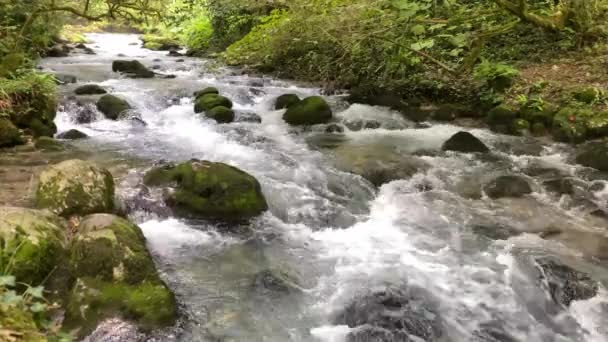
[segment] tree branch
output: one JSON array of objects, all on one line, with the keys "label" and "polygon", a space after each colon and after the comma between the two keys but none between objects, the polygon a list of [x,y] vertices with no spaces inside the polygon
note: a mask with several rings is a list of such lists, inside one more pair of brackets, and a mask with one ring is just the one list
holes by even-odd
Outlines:
[{"label": "tree branch", "polygon": [[543,16],[530,12],[529,11],[529,6],[526,0],[517,0],[517,4],[510,0],[494,0],[494,2],[502,8],[510,12],[521,19],[548,30],[555,31],[560,31],[564,29],[569,17],[569,11],[561,9],[551,16]]}]

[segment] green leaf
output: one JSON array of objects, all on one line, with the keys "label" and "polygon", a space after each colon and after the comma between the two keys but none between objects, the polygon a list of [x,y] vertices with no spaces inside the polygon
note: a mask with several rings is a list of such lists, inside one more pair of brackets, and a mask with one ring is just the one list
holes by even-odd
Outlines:
[{"label": "green leaf", "polygon": [[411,47],[412,50],[419,51],[430,48],[434,46],[435,42],[433,39],[426,39],[428,40],[423,40],[412,44]]},{"label": "green leaf", "polygon": [[2,295],[0,297],[0,303],[6,305],[14,305],[19,303],[22,302],[23,298],[16,293],[16,292],[12,290],[6,292]]},{"label": "green leaf", "polygon": [[35,298],[39,298],[40,299],[44,298],[44,297],[43,293],[44,289],[42,286],[39,286],[35,287],[31,287],[25,292]]},{"label": "green leaf", "polygon": [[47,305],[43,303],[37,302],[30,306],[30,311],[34,313],[38,313],[46,311],[47,307]]},{"label": "green leaf", "polygon": [[420,24],[416,24],[418,25],[414,25],[411,29],[411,32],[416,35],[422,35],[427,32],[424,26]]}]

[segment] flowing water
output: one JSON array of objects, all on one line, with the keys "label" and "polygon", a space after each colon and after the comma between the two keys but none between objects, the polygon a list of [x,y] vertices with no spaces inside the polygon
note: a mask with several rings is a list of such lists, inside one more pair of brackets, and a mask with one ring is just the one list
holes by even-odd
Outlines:
[{"label": "flowing water", "polygon": [[[462,128],[441,123],[422,128],[385,108],[346,104],[340,96],[328,97],[338,121],[376,120],[381,128],[325,135],[323,126],[306,129],[288,127],[281,119],[282,111],[272,111],[274,97],[287,92],[306,96],[320,93],[320,89],[269,78],[243,75],[237,70],[218,67],[211,61],[183,57],[184,61],[140,48],[136,35],[93,34],[89,37],[96,54],[42,60],[42,68],[77,76],[79,84],[95,82],[130,101],[141,120],[97,120],[88,124],[74,123],[74,106],[65,105],[56,121],[60,131],[76,128],[90,135],[91,139],[72,143],[80,150],[106,152],[130,162],[128,171],[120,175],[119,194],[126,199],[138,196],[143,172],[159,161],[183,161],[193,158],[230,163],[257,177],[271,209],[246,227],[225,227],[135,210],[129,213],[142,228],[160,272],[179,300],[181,316],[178,326],[156,334],[159,340],[206,341],[344,341],[352,329],[335,319],[350,303],[374,290],[407,289],[424,310],[413,313],[433,323],[440,332],[427,341],[607,341],[608,333],[608,297],[603,285],[608,284],[608,271],[596,257],[608,247],[602,239],[608,221],[590,214],[595,208],[605,208],[608,197],[605,176],[571,164],[572,147],[492,134],[485,129],[468,129],[493,149],[493,158],[439,151],[442,143]],[[597,296],[561,307],[552,300],[535,261],[547,255],[590,275],[600,284]],[[341,170],[339,160],[407,157],[412,155],[429,164],[431,168],[376,189],[361,177]],[[262,123],[239,122],[221,126],[194,113],[191,92],[213,85],[233,101],[238,112],[258,113]],[[526,198],[491,200],[479,193],[480,185],[504,173],[525,174],[536,192]],[[541,185],[546,174],[572,176],[593,187],[582,201],[548,193]],[[177,75],[175,79],[126,79],[111,71],[111,61],[122,58],[137,59],[149,66],[158,65],[158,71]],[[286,272],[296,285],[291,291],[275,291],[255,284],[266,270]],[[537,233],[558,229],[572,233],[569,239],[543,239]],[[75,85],[62,86],[66,104]],[[411,336],[395,340],[424,341],[424,337]]]}]

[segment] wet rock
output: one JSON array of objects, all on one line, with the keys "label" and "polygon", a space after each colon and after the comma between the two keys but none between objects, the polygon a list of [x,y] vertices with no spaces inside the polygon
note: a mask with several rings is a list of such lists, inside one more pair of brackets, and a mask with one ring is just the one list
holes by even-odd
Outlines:
[{"label": "wet rock", "polygon": [[282,118],[290,125],[312,125],[326,123],[332,119],[332,110],[324,99],[318,96],[313,96],[304,99],[301,101],[293,104],[289,106]]},{"label": "wet rock", "polygon": [[541,271],[541,276],[544,281],[553,300],[557,303],[568,307],[572,301],[589,299],[598,294],[598,283],[587,274],[576,270],[556,260],[548,258],[541,258],[536,260],[538,266]]},{"label": "wet rock", "polygon": [[66,47],[68,46],[62,45],[55,45],[46,51],[46,56],[55,58],[68,57],[70,49]]},{"label": "wet rock", "polygon": [[0,117],[0,148],[7,147],[11,147],[25,143],[25,140],[22,138],[21,133],[17,127],[7,118]]},{"label": "wet rock", "polygon": [[138,327],[134,324],[122,320],[117,318],[113,318],[101,322],[92,333],[83,340],[83,342],[121,342],[125,341],[134,342],[140,342],[145,341],[146,337],[144,334],[140,333]]},{"label": "wet rock", "polygon": [[80,131],[75,129],[72,129],[65,132],[63,132],[57,135],[57,139],[74,140],[83,139],[88,138],[88,135]]},{"label": "wet rock", "polygon": [[418,157],[407,155],[402,155],[393,151],[387,150],[380,146],[346,146],[339,146],[335,151],[336,160],[338,168],[361,176],[377,187],[389,182],[402,179],[410,179],[415,173],[423,172],[430,168],[430,165]]},{"label": "wet rock", "polygon": [[214,120],[219,123],[230,123],[234,121],[235,115],[234,111],[227,107],[221,106],[216,106],[211,109],[205,111],[205,116]]},{"label": "wet rock", "polygon": [[299,97],[295,94],[285,94],[280,96],[276,99],[275,106],[275,110],[287,109],[288,108],[293,105],[298,103],[301,101]]},{"label": "wet rock", "polygon": [[501,176],[495,179],[486,185],[485,185],[483,189],[487,196],[493,199],[508,197],[523,197],[524,195],[532,193],[532,189],[527,180],[523,177],[511,175]]},{"label": "wet rock", "polygon": [[400,341],[404,342],[429,341],[439,341],[442,335],[441,323],[436,313],[424,303],[423,298],[417,298],[410,293],[402,290],[389,288],[383,291],[374,292],[355,299],[341,312],[336,317],[333,324],[344,325],[357,329],[348,334],[347,342],[364,342],[372,341],[376,342],[389,341],[393,342]]},{"label": "wet rock", "polygon": [[208,87],[201,90],[194,92],[193,96],[197,99],[208,94],[214,94],[219,95],[219,91],[217,88],[213,87]]},{"label": "wet rock", "polygon": [[236,117],[235,121],[238,122],[260,123],[262,122],[262,118],[257,114],[256,113],[244,112],[239,112]]},{"label": "wet rock", "polygon": [[195,160],[174,166],[155,168],[145,174],[144,183],[149,186],[175,186],[174,191],[167,195],[166,203],[179,214],[197,217],[230,221],[239,220],[245,220],[256,216],[267,210],[268,206],[262,193],[260,184],[254,177],[241,170],[226,164]]},{"label": "wet rock", "polygon": [[253,285],[256,290],[261,292],[284,293],[289,293],[298,290],[297,281],[291,275],[286,272],[279,270],[265,270],[260,272],[255,275]]},{"label": "wet rock", "polygon": [[75,83],[78,81],[77,80],[76,76],[65,74],[54,74],[54,77],[57,84],[62,85]]},{"label": "wet rock", "polygon": [[118,315],[134,320],[144,331],[172,325],[176,318],[176,305],[174,296],[158,276],[152,259],[146,248],[145,239],[140,229],[128,221],[113,215],[103,214],[86,216],[79,224],[78,233],[70,247],[70,266],[72,274],[77,280],[69,294],[66,309],[64,326],[68,328],[80,327],[80,334],[91,332],[101,321]]},{"label": "wet rock", "polygon": [[95,51],[93,49],[86,47],[83,49],[82,49],[84,54],[91,55],[96,55]]},{"label": "wet rock", "polygon": [[97,109],[104,114],[106,118],[113,120],[117,120],[123,113],[131,109],[131,107],[127,101],[116,96],[112,95],[105,95],[100,98],[96,104]]},{"label": "wet rock", "polygon": [[579,180],[572,178],[558,178],[549,180],[543,182],[543,186],[549,191],[562,195],[573,195],[577,192],[583,192],[586,187],[585,183]]},{"label": "wet rock", "polygon": [[167,55],[167,56],[172,57],[180,57],[184,55],[179,52],[180,51],[174,50],[170,50],[168,54]]},{"label": "wet rock", "polygon": [[344,127],[340,126],[342,125],[335,124],[331,124],[327,126],[325,130],[326,133],[344,133]]},{"label": "wet rock", "polygon": [[230,109],[234,106],[231,100],[223,96],[216,94],[207,94],[196,98],[195,105],[194,109],[195,113],[199,113],[207,111],[220,106]]},{"label": "wet rock", "polygon": [[65,149],[65,147],[63,143],[52,138],[48,137],[41,137],[35,140],[35,147],[40,150],[47,151],[56,151],[54,152],[66,150]]},{"label": "wet rock", "polygon": [[64,221],[50,212],[23,208],[0,207],[0,242],[0,257],[4,260],[11,260],[10,272],[21,282],[36,286],[49,277],[50,273],[55,269],[57,264],[65,258],[65,243],[67,239],[65,235]]},{"label": "wet rock", "polygon": [[36,207],[40,209],[47,209],[61,216],[82,215],[93,213],[113,212],[114,206],[114,180],[109,171],[98,167],[92,163],[80,160],[68,160],[52,166],[40,174],[36,196]]},{"label": "wet rock", "polygon": [[173,74],[167,74],[155,73],[155,75],[159,77],[161,79],[175,79],[177,76]]},{"label": "wet rock", "polygon": [[119,72],[128,76],[132,78],[153,78],[156,74],[147,68],[140,62],[136,60],[126,61],[128,60],[117,60],[112,63],[112,72]]},{"label": "wet rock", "polygon": [[80,124],[87,124],[97,120],[98,114],[95,109],[96,108],[95,104],[91,103],[82,104],[80,103],[76,103],[74,108],[69,112],[74,115],[71,118],[75,123]]},{"label": "wet rock", "polygon": [[602,232],[574,229],[570,227],[561,228],[552,226],[545,229],[545,232],[540,236],[545,239],[558,241],[571,248],[582,252],[586,257],[599,259],[600,260],[608,260],[608,237]]},{"label": "wet rock", "polygon": [[147,35],[141,38],[143,42],[142,47],[151,50],[160,51],[164,51],[179,50],[180,48],[179,42],[168,37],[154,36]]},{"label": "wet rock", "polygon": [[480,152],[483,153],[489,152],[489,148],[480,140],[470,133],[462,131],[454,135],[443,144],[442,150],[447,151],[454,151],[466,153]]},{"label": "wet rock", "polygon": [[513,123],[517,118],[518,114],[517,110],[507,105],[501,105],[496,107],[489,111],[486,118],[488,123],[493,130],[500,133],[507,134],[511,134],[512,132],[511,128]]},{"label": "wet rock", "polygon": [[89,95],[102,94],[106,94],[107,92],[105,89],[98,85],[94,84],[88,84],[79,87],[74,90],[75,94],[80,95]]},{"label": "wet rock", "polygon": [[576,162],[584,166],[594,168],[601,171],[608,172],[608,139],[600,142],[594,142],[587,144],[581,148],[579,152],[576,157]]},{"label": "wet rock", "polygon": [[514,228],[506,226],[500,225],[474,225],[470,227],[475,234],[483,236],[492,240],[506,240],[510,238],[521,234],[521,232]]},{"label": "wet rock", "polygon": [[154,65],[150,68],[153,70],[157,70],[161,69],[161,66],[159,65]]}]

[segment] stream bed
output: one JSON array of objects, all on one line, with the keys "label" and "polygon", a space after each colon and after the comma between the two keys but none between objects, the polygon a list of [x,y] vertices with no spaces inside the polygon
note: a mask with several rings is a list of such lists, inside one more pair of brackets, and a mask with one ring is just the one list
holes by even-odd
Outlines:
[{"label": "stream bed", "polygon": [[[535,341],[608,341],[608,245],[607,228],[608,176],[573,164],[573,147],[529,138],[498,135],[486,130],[432,122],[423,127],[386,108],[346,103],[341,95],[327,97],[334,110],[334,122],[345,125],[345,133],[326,133],[324,125],[307,128],[292,128],[282,121],[283,111],[273,111],[274,99],[281,94],[318,95],[322,90],[291,82],[242,74],[239,70],[219,67],[214,61],[184,57],[168,57],[166,52],[143,50],[136,35],[90,34],[90,46],[97,54],[43,59],[42,69],[76,76],[78,83],[61,86],[62,106],[56,121],[59,131],[77,128],[91,138],[70,143],[77,149],[95,155],[107,155],[127,166],[117,175],[119,192],[131,218],[141,226],[161,275],[178,298],[181,316],[178,326],[152,334],[149,338],[160,341],[338,342],[343,341],[486,341],[490,342]],[[177,162],[194,158],[229,163],[257,177],[271,209],[245,226],[234,227],[172,217],[154,205],[154,196],[141,187],[143,172],[162,161]],[[90,123],[76,123],[81,110],[72,94],[76,86],[94,82],[129,101],[137,119],[110,121],[100,114]],[[192,93],[208,86],[216,87],[234,102],[238,116],[260,115],[261,123],[244,121],[221,125],[194,113]],[[484,184],[505,173],[526,177],[534,192],[521,198],[491,200],[481,190]],[[159,72],[177,75],[174,79],[127,79],[111,71],[111,61],[118,59],[136,59]],[[442,143],[460,130],[470,131],[490,147],[490,156],[441,151]],[[351,170],[366,172],[370,165],[398,165],[398,170],[412,170],[406,178],[377,187]],[[568,178],[581,185],[571,192],[551,191],[550,181]]]}]

